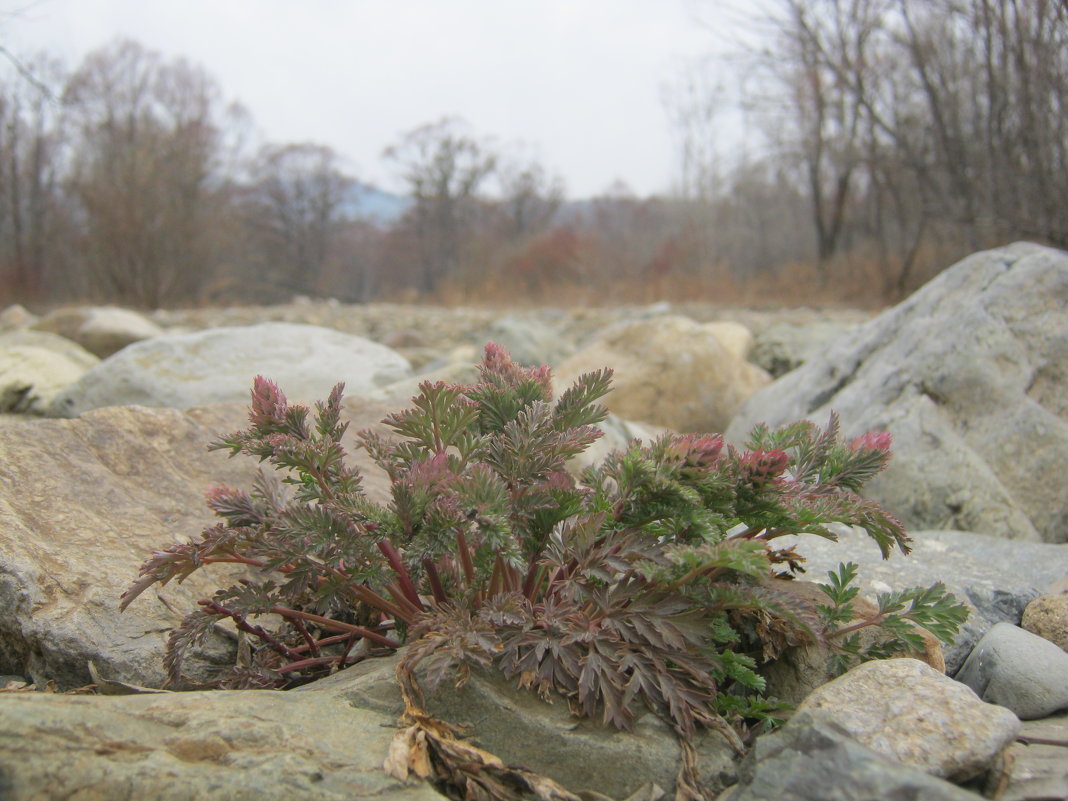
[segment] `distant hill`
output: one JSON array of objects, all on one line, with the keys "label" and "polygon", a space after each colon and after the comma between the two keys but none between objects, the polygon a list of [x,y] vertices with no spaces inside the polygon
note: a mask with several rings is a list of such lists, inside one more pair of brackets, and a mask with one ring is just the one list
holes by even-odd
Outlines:
[{"label": "distant hill", "polygon": [[347,218],[365,220],[381,226],[390,226],[402,217],[411,205],[410,198],[387,192],[369,184],[354,183],[342,202],[342,212]]}]

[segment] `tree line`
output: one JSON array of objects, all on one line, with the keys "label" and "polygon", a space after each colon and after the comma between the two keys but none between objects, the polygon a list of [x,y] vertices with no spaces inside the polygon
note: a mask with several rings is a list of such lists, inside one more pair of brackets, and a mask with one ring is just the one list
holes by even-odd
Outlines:
[{"label": "tree line", "polygon": [[41,305],[75,301],[107,302],[146,308],[199,304],[280,302],[301,294],[358,302],[383,299],[479,303],[521,300],[566,303],[699,299],[724,302],[879,303],[896,300],[966,252],[1024,237],[1068,248],[1068,6],[1051,0],[771,0],[759,51],[748,54],[746,99],[766,145],[740,153],[722,153],[715,143],[722,103],[707,73],[688,72],[668,109],[681,146],[678,190],[664,197],[637,198],[622,183],[589,200],[567,200],[560,178],[516,148],[501,148],[452,117],[405,132],[382,154],[408,188],[403,213],[383,223],[354,208],[356,179],[337,152],[317,143],[248,144],[251,121],[206,72],[182,59],[168,59],[132,41],[116,42],[89,55],[72,71],[46,56],[13,65],[0,81],[0,272],[2,301]]}]

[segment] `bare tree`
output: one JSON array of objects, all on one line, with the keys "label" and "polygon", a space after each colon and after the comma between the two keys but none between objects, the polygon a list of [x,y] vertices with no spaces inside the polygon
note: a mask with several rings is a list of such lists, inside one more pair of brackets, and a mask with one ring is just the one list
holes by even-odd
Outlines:
[{"label": "bare tree", "polygon": [[495,170],[497,158],[466,131],[465,123],[455,118],[446,118],[434,123],[421,126],[405,134],[399,143],[387,149],[383,156],[398,164],[414,203],[405,221],[412,229],[417,246],[420,269],[416,289],[425,294],[433,292],[443,278],[456,274],[460,266],[465,235],[471,230],[478,207],[478,192],[485,179]]},{"label": "bare tree", "polygon": [[265,274],[262,279],[290,291],[308,292],[325,270],[328,261],[337,254],[340,232],[343,222],[343,203],[355,180],[343,172],[337,154],[328,146],[307,143],[264,146],[251,166],[251,183],[245,198],[245,219],[253,232],[255,246],[262,255]]},{"label": "bare tree", "polygon": [[122,41],[88,55],[71,80],[64,96],[71,110],[76,137],[69,182],[83,222],[83,256],[89,281],[88,292],[144,308],[194,300],[214,269],[214,224],[223,186],[220,164],[221,143],[219,90],[206,74],[182,60],[164,61],[161,56],[131,41]]}]

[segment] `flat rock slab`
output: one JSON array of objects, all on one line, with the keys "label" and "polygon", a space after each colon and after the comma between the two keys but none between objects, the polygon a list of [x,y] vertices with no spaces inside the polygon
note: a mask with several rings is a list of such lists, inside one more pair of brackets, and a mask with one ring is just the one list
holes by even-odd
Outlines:
[{"label": "flat rock slab", "polygon": [[[1068,798],[1068,746],[1036,743],[1029,744],[1015,743],[1009,750],[1010,760],[1008,782],[1000,801],[1033,801],[1037,799],[1059,799]],[[1068,712],[1038,720],[1024,721],[1020,733],[1020,738],[1038,738],[1068,744]]]},{"label": "flat rock slab", "polygon": [[32,693],[0,695],[0,795],[6,801],[38,801],[65,798],[92,801],[139,799],[158,801],[348,801],[373,798],[382,801],[440,801],[441,797],[427,782],[400,783],[381,769],[394,732],[395,717],[348,705],[336,692],[221,691],[153,694],[113,697]]},{"label": "flat rock slab", "polygon": [[[92,660],[104,678],[158,688],[165,678],[161,657],[167,634],[197,603],[231,582],[232,574],[218,565],[143,594],[123,614],[117,610],[121,594],[137,578],[140,567],[153,551],[196,536],[216,520],[204,502],[204,492],[216,482],[247,488],[259,464],[253,457],[228,458],[223,452],[207,452],[208,442],[248,424],[244,403],[179,410],[111,406],[73,420],[29,419],[0,425],[0,609],[0,672],[28,677],[41,684],[54,679],[62,690],[89,684],[88,662]],[[354,421],[350,431],[373,425],[388,412],[383,406],[346,400],[346,418]],[[225,637],[210,637],[204,653],[206,671],[228,659],[233,646]],[[384,493],[385,481],[361,450],[352,460],[367,474],[367,491]]]},{"label": "flat rock slab", "polygon": [[[468,730],[473,744],[501,758],[508,765],[519,765],[551,778],[573,792],[592,790],[616,799],[626,798],[652,782],[673,798],[680,759],[679,743],[670,727],[651,713],[639,718],[632,732],[605,728],[597,720],[573,718],[563,697],[548,705],[531,691],[518,691],[498,673],[474,670],[468,683],[457,691],[447,681],[438,693],[427,698],[428,713]],[[404,709],[394,676],[397,656],[389,658],[369,660],[293,692],[299,694],[314,688],[335,692],[349,704],[396,718]],[[696,740],[697,764],[703,782],[713,793],[734,781],[736,774],[736,756],[722,735],[706,731]]]}]

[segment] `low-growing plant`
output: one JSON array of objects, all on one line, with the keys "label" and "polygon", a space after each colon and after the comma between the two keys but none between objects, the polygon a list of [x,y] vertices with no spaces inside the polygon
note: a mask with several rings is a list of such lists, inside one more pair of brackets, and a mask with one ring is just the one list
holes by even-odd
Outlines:
[{"label": "low-growing plant", "polygon": [[[341,384],[315,410],[289,404],[279,387],[259,376],[255,381],[248,427],[209,446],[258,457],[283,477],[261,471],[249,491],[216,486],[207,501],[221,520],[195,540],[154,553],[121,601],[124,608],[148,587],[187,577],[207,564],[236,563],[251,567],[253,576],[204,599],[170,636],[165,659],[172,678],[179,679],[185,655],[221,621],[230,619],[243,636],[236,665],[218,680],[220,687],[284,687],[326,675],[376,651],[408,645],[404,669],[419,665],[424,687],[464,681],[472,666],[492,668],[544,697],[564,696],[575,712],[627,729],[643,705],[664,716],[686,740],[701,726],[717,728],[738,747],[746,723],[774,717],[758,667],[792,644],[822,642],[853,658],[871,658],[918,647],[911,620],[946,640],[954,634],[965,613],[941,585],[880,598],[879,618],[853,623],[854,565],[833,573],[826,604],[817,606],[783,590],[781,582],[802,570],[803,557],[775,540],[803,532],[836,540],[833,523],[862,527],[887,557],[893,548],[908,553],[910,541],[897,519],[857,491],[887,464],[890,435],[875,434],[840,443],[835,416],[825,430],[806,421],[775,430],[758,425],[742,452],[713,435],[666,434],[645,445],[635,442],[574,478],[567,463],[599,438],[612,371],[585,374],[555,400],[548,368],[523,368],[490,343],[476,385],[422,384],[410,408],[385,418],[391,437],[363,430],[356,439],[390,479],[389,498],[368,497],[360,473],[346,462]],[[892,636],[875,651],[862,652],[853,634],[860,625],[880,625]]]}]

